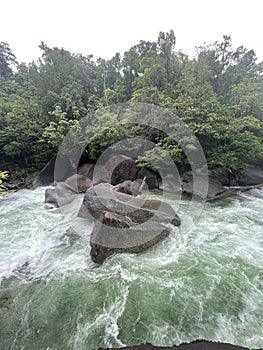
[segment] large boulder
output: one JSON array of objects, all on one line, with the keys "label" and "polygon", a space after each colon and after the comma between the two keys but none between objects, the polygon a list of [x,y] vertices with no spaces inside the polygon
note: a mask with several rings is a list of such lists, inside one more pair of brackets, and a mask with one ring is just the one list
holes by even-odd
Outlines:
[{"label": "large boulder", "polygon": [[104,183],[92,187],[86,191],[78,216],[85,218],[92,218],[99,219],[104,212],[109,212],[125,216],[137,223],[142,223],[152,220],[164,223],[171,223],[176,226],[180,226],[180,219],[169,204],[158,200],[145,200],[141,198],[137,198],[125,193],[117,192],[114,186]]},{"label": "large boulder", "polygon": [[[58,182],[62,182],[64,181],[69,177],[76,173],[76,169],[72,168],[71,164],[68,158],[64,156],[59,155],[55,155],[45,166],[39,173],[37,178],[34,180],[33,187],[36,187],[40,185],[48,185],[52,184],[55,180]],[[56,163],[58,168],[56,172],[56,180],[54,177],[55,171],[55,167]]]},{"label": "large boulder", "polygon": [[[90,240],[91,250],[91,257],[94,262],[101,263],[109,256],[115,253],[139,253],[151,247],[169,235],[170,230],[162,224],[172,224],[176,226],[180,226],[180,219],[171,206],[167,203],[157,200],[145,200],[141,198],[137,198],[129,194],[127,190],[119,192],[121,185],[114,186],[107,183],[102,183],[88,189],[85,193],[83,203],[77,216],[85,218],[95,218],[96,222],[93,229]],[[123,187],[132,188],[130,183],[125,180]]]},{"label": "large boulder", "polygon": [[222,184],[217,178],[210,176],[209,175],[209,180],[208,189],[207,198],[213,198],[222,193],[226,191],[226,190]]},{"label": "large boulder", "polygon": [[93,261],[97,263],[101,263],[110,256],[117,253],[141,253],[166,238],[170,234],[170,230],[158,222],[148,222],[138,225],[130,225],[124,217],[117,216],[113,219],[107,215],[109,214],[104,212],[96,222],[91,235],[90,242],[91,250],[90,254]]},{"label": "large boulder", "polygon": [[92,177],[93,170],[94,168],[94,164],[92,163],[85,163],[81,164],[78,168],[78,169],[77,173],[81,175],[85,176],[91,179]]},{"label": "large boulder", "polygon": [[236,174],[229,169],[228,168],[220,167],[216,167],[210,170],[210,177],[214,177],[215,178],[224,186],[236,186],[238,180]]},{"label": "large boulder", "polygon": [[182,182],[180,176],[178,176],[178,177],[171,174],[166,174],[168,175],[163,176],[159,185],[159,189],[165,192],[169,192],[178,194],[182,193],[183,189],[182,188]]},{"label": "large boulder", "polygon": [[[45,200],[46,208],[59,207],[69,204],[75,199],[78,194],[67,187],[64,182],[56,184],[56,188],[52,188],[46,189],[45,194]],[[50,204],[51,206],[48,205]]]},{"label": "large boulder", "polygon": [[[212,199],[226,191],[225,187],[222,184],[218,179],[218,178],[209,173],[209,176],[207,176],[197,175],[195,179],[196,183],[195,194],[194,191],[193,175],[191,171],[189,171],[183,175],[183,179],[182,184],[183,192],[188,195],[192,195],[194,194],[199,197],[203,199]],[[208,184],[208,189],[207,187]]]},{"label": "large boulder", "polygon": [[255,185],[263,183],[263,169],[257,166],[251,166],[246,170],[241,170],[239,173],[238,179],[238,183],[240,186]]},{"label": "large boulder", "polygon": [[148,189],[152,190],[153,189],[159,189],[159,183],[158,178],[156,174],[150,170],[145,168],[140,168],[138,172],[136,178],[139,179],[143,179],[145,178],[146,183],[148,187]]},{"label": "large boulder", "polygon": [[92,181],[88,178],[84,176],[79,174],[75,174],[68,178],[67,178],[65,182],[59,182],[55,188],[50,188],[45,191],[45,203],[56,207],[60,207],[68,204],[72,202],[76,197],[79,193],[83,193],[92,186]]},{"label": "large boulder", "polygon": [[68,157],[59,154],[52,157],[52,158],[40,171],[37,178],[32,179],[32,187],[35,188],[39,186],[51,185],[55,182],[64,182],[68,178],[77,173],[84,176],[91,178],[92,176],[92,171],[94,167],[94,163],[83,163],[77,168],[73,167]]},{"label": "large boulder", "polygon": [[87,177],[83,175],[77,174],[75,174],[65,180],[65,187],[69,189],[76,193],[85,193],[87,189],[89,189],[92,185],[92,180],[91,180]]},{"label": "large boulder", "polygon": [[143,180],[130,181],[132,180],[127,180],[121,183],[114,186],[114,189],[118,192],[125,193],[127,194],[136,196],[142,192],[140,191],[144,188],[145,184],[145,179],[141,179]]},{"label": "large boulder", "polygon": [[[122,155],[118,155],[118,156],[112,158],[111,161],[112,162],[111,167],[112,169],[114,166],[114,169],[112,173],[111,180],[111,184],[115,185],[120,183],[126,180],[134,180],[137,173],[137,169],[136,164],[134,159]],[[113,165],[117,163],[116,167]]]},{"label": "large boulder", "polygon": [[96,165],[95,171],[94,184],[103,183],[110,183],[114,185],[118,184],[127,180],[134,180],[138,171],[136,165],[135,160],[126,156],[122,155],[118,155],[110,158]]}]

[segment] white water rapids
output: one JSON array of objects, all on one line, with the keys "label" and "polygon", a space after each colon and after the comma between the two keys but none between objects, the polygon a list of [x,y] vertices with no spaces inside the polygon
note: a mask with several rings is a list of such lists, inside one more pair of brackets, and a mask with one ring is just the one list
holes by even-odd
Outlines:
[{"label": "white water rapids", "polygon": [[[93,263],[89,255],[89,238],[93,222],[75,217],[71,213],[81,201],[68,208],[66,220],[59,210],[48,210],[44,208],[44,187],[34,190],[22,190],[8,195],[0,199],[0,350],[66,350],[89,350],[98,348],[128,346],[147,342],[161,346],[170,346],[199,339],[226,342],[252,348],[263,348],[263,190],[255,190],[232,199],[206,204],[192,231],[184,232],[177,228],[166,240],[144,253],[136,255],[126,254],[116,255],[108,259],[100,266]],[[179,216],[183,216],[188,206],[188,200],[168,197],[167,201],[179,211]],[[152,198],[159,197],[153,193]]]}]

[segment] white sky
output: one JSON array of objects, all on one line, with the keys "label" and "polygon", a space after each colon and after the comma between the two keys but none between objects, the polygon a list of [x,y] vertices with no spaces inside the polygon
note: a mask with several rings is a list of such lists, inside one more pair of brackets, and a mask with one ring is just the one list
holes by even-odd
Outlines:
[{"label": "white sky", "polygon": [[157,0],[70,0],[0,0],[0,40],[8,43],[19,61],[31,62],[40,56],[39,44],[42,40],[50,47],[56,46],[63,47],[73,53],[92,54],[96,57],[110,58],[117,52],[123,53],[141,40],[156,41],[160,31],[174,30],[177,40],[176,48],[190,54],[194,52],[194,47],[206,42],[211,43],[222,39],[223,34],[232,34],[234,47],[242,45],[248,49],[254,49],[259,60],[263,61],[262,27],[263,21],[263,0],[252,0],[248,1],[240,0]]}]

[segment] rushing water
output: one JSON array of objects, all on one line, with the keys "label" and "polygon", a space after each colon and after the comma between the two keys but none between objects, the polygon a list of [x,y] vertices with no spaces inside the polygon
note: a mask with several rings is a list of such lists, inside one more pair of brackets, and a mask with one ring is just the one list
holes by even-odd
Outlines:
[{"label": "rushing water", "polygon": [[[257,190],[242,196],[206,205],[192,230],[185,232],[176,228],[169,238],[146,252],[138,255],[125,254],[113,256],[100,266],[93,263],[89,256],[89,237],[93,224],[88,220],[70,217],[72,208],[68,209],[67,220],[60,210],[46,210],[43,205],[44,187],[34,191],[22,190],[0,199],[0,283],[0,350],[67,350],[82,350],[138,344],[147,342],[161,346],[169,346],[199,339],[227,342],[253,348],[263,348],[263,191]],[[188,201],[169,197],[168,202],[179,209],[179,214],[183,217],[187,210]]]}]

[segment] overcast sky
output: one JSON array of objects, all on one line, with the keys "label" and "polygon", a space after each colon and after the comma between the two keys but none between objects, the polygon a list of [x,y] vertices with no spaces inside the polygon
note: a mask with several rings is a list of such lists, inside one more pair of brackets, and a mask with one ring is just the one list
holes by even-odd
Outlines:
[{"label": "overcast sky", "polygon": [[263,0],[253,0],[247,1],[239,0],[151,0],[61,0],[0,0],[0,40],[8,43],[19,61],[31,62],[41,56],[38,46],[42,40],[50,47],[56,46],[63,47],[73,53],[92,54],[96,57],[110,58],[117,52],[123,53],[141,40],[155,41],[160,31],[174,30],[177,39],[176,48],[181,49],[186,53],[192,54],[195,47],[205,42],[210,43],[222,39],[223,34],[232,34],[234,47],[242,45],[248,49],[254,49],[259,60],[263,61],[262,17],[263,13]]}]

